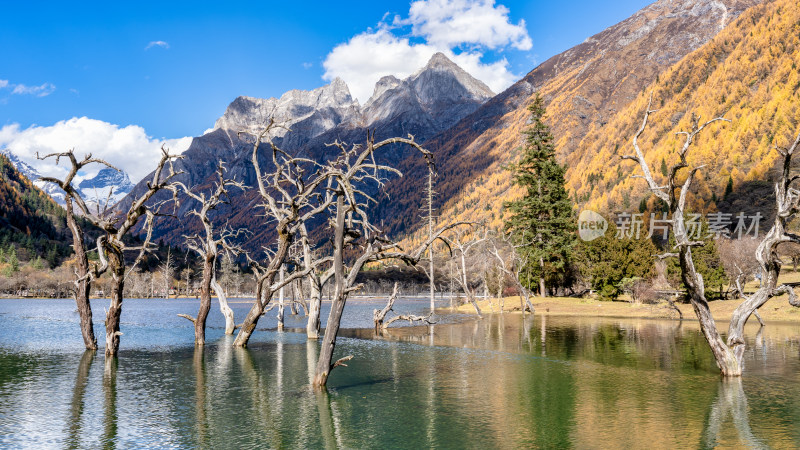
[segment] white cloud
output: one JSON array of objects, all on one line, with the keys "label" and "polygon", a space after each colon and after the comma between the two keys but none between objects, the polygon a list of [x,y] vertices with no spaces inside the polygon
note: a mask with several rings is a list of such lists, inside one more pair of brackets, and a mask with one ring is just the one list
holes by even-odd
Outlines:
[{"label": "white cloud", "polygon": [[149,42],[145,48],[145,50],[149,50],[150,48],[157,47],[161,47],[165,49],[169,49],[170,45],[165,41],[164,41],[158,40],[160,41],[153,41]]},{"label": "white cloud", "polygon": [[53,93],[57,89],[52,83],[46,82],[39,86],[29,86],[22,84],[17,84],[11,83],[7,80],[0,80],[0,89],[4,89],[6,88],[11,89],[11,94],[22,95],[32,95],[38,97],[44,97]]},{"label": "white cloud", "polygon": [[[181,153],[187,149],[193,138],[187,137],[178,139],[162,140],[150,138],[142,127],[132,125],[123,127],[98,120],[81,117],[58,122],[51,126],[33,126],[22,130],[18,124],[6,125],[0,129],[0,148],[7,148],[27,163],[34,167],[44,175],[64,177],[68,166],[63,160],[60,166],[56,166],[54,160],[42,161],[37,160],[36,153],[42,155],[74,149],[76,156],[80,158],[89,153],[96,157],[101,158],[127,172],[134,183],[152,171],[161,155],[160,149],[163,144],[174,153]],[[96,165],[80,175],[84,177],[91,177],[103,167]]]},{"label": "white cloud", "polygon": [[309,68],[313,67],[313,63],[309,62],[303,62],[302,65],[303,68],[306,69],[311,69]]},{"label": "white cloud", "polygon": [[[352,37],[348,42],[337,45],[327,56],[323,64],[325,71],[323,78],[330,81],[339,76],[347,83],[353,95],[363,104],[370,98],[376,82],[383,76],[393,75],[403,79],[426,64],[434,53],[442,52],[473,76],[484,82],[495,92],[500,92],[520,77],[510,72],[508,61],[504,58],[486,63],[485,49],[499,51],[507,47],[512,47],[518,50],[529,50],[533,45],[522,20],[516,25],[509,21],[508,8],[495,4],[493,0],[422,0],[411,3],[408,19],[396,17],[391,25],[385,22],[378,23],[378,27]],[[410,36],[422,38],[425,42],[412,42],[408,37],[400,35],[403,29],[411,26]]]},{"label": "white cloud", "polygon": [[523,19],[517,24],[510,23],[508,15],[510,10],[502,5],[495,5],[494,0],[419,0],[411,4],[408,20],[397,19],[396,23],[400,25],[412,25],[412,35],[424,37],[431,45],[450,48],[464,44],[474,44],[491,49],[501,48],[509,45],[520,50],[531,50],[532,44]]},{"label": "white cloud", "polygon": [[56,88],[52,83],[45,83],[39,86],[27,86],[23,84],[17,84],[13,86],[12,94],[27,95],[32,95],[38,97],[44,97],[54,92]]}]

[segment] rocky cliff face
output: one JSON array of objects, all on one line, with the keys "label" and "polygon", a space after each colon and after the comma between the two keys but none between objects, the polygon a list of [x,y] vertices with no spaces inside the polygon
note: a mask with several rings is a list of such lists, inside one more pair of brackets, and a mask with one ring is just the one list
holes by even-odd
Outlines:
[{"label": "rocky cliff face", "polygon": [[[330,84],[310,91],[292,90],[277,98],[263,99],[243,96],[236,99],[230,104],[224,114],[215,124],[216,129],[253,131],[264,125],[265,121],[272,117],[292,128],[299,127],[308,138],[316,136],[341,124],[355,119],[360,113],[358,102],[352,98],[349,89],[343,80],[337,78]],[[283,137],[286,133],[286,129],[278,129],[273,135]]]},{"label": "rocky cliff face", "polygon": [[403,81],[391,76],[383,77],[377,84],[373,95],[365,105],[364,115],[369,123],[391,120],[397,115],[412,112],[420,116],[428,116],[439,130],[447,129],[462,118],[474,111],[494,94],[485,84],[471,76],[441,53],[436,53],[425,66]]}]

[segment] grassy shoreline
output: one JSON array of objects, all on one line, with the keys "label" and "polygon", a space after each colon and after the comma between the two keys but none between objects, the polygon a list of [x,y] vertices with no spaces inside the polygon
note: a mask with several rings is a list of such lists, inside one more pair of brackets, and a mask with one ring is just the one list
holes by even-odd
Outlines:
[{"label": "grassy shoreline", "polygon": [[[656,304],[638,304],[622,301],[602,301],[585,298],[559,297],[530,298],[538,314],[561,316],[624,318],[678,319],[679,315],[666,301]],[[759,311],[765,322],[783,322],[800,323],[800,308],[791,307],[786,295],[770,299]],[[500,306],[504,304],[503,313],[520,314],[520,297],[508,297],[503,299],[479,300],[478,304],[483,314],[500,313]],[[713,301],[709,303],[711,311],[716,321],[729,321],[734,310],[742,301],[737,299]],[[695,314],[690,304],[676,304],[683,314],[684,319],[696,320]],[[455,308],[455,311],[460,313],[475,314],[474,307],[468,303]],[[450,309],[443,309],[445,314]]]}]

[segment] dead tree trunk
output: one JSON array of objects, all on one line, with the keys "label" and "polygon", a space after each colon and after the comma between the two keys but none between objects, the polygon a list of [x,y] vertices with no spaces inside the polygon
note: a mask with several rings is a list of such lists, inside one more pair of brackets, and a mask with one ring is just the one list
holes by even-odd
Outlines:
[{"label": "dead tree trunk", "polygon": [[90,301],[91,279],[90,268],[85,248],[85,242],[82,228],[78,224],[74,216],[73,207],[73,202],[70,196],[66,196],[66,222],[71,231],[73,238],[73,248],[75,253],[76,267],[75,296],[76,306],[79,314],[81,330],[86,349],[91,350],[97,350],[97,343],[93,328],[93,319]]},{"label": "dead tree trunk", "polygon": [[343,192],[340,191],[337,196],[335,225],[334,230],[334,258],[333,262],[334,282],[334,296],[316,368],[314,382],[314,386],[325,386],[331,370],[341,364],[342,359],[331,365],[332,358],[335,347],[341,318],[347,298],[346,289],[354,282],[355,275],[350,283],[345,278],[345,271],[343,259],[344,249],[345,221],[346,212]]},{"label": "dead tree trunk", "polygon": [[[253,135],[254,140],[251,160],[255,171],[259,194],[263,203],[259,206],[265,210],[265,216],[275,223],[276,241],[271,249],[267,266],[263,270],[258,263],[251,259],[251,265],[257,273],[257,285],[256,300],[245,318],[233,345],[237,347],[245,347],[267,305],[277,289],[316,270],[316,266],[306,267],[295,271],[280,283],[273,285],[277,274],[287,258],[290,246],[304,223],[329,208],[333,197],[330,192],[319,193],[338,168],[334,166],[325,167],[308,176],[302,165],[309,162],[301,158],[292,157],[278,148],[271,140],[270,132],[274,129],[281,127],[271,118],[269,122],[258,134],[244,133]],[[274,171],[266,176],[262,173],[258,156],[260,146],[265,139],[272,151],[272,163]],[[314,263],[322,264],[330,260],[322,258]]]},{"label": "dead tree trunk", "polygon": [[73,249],[75,253],[76,265],[74,297],[79,314],[81,331],[86,349],[91,350],[97,350],[97,343],[93,328],[92,313],[90,301],[91,285],[95,275],[91,272],[87,256],[83,230],[74,216],[73,199],[78,195],[71,183],[80,170],[87,165],[93,163],[108,164],[101,160],[93,159],[89,154],[80,162],[76,159],[72,150],[64,153],[51,154],[40,158],[37,152],[37,158],[43,160],[50,157],[56,157],[56,165],[63,156],[71,162],[71,170],[63,180],[52,178],[43,178],[43,180],[55,183],[65,192],[66,214],[66,223],[71,232],[73,239]]},{"label": "dead tree trunk", "polygon": [[[684,217],[685,199],[695,174],[699,168],[692,169],[681,187],[677,185],[675,178],[679,170],[687,168],[686,153],[694,138],[699,132],[712,122],[725,119],[718,118],[701,125],[692,117],[692,132],[682,132],[686,139],[679,153],[680,162],[672,167],[669,173],[666,187],[656,183],[638,145],[638,138],[645,129],[650,114],[654,112],[648,105],[643,122],[633,140],[633,145],[636,152],[636,156],[623,156],[624,159],[631,159],[639,164],[652,192],[666,203],[672,216],[672,226],[678,251],[677,257],[680,263],[682,280],[687,290],[688,296],[700,324],[701,330],[711,349],[717,364],[725,376],[741,375],[741,370],[733,354],[722,339],[718,331],[705,297],[705,288],[702,277],[697,273],[692,258],[691,247],[703,244],[690,241],[686,228]],[[680,187],[680,196],[676,195]]]},{"label": "dead tree trunk", "polygon": [[[323,286],[332,276],[332,271],[328,271],[321,276],[315,269],[309,273],[307,278],[309,282],[310,289],[309,304],[307,315],[307,325],[306,330],[308,339],[318,339],[321,325],[321,317],[320,319]],[[303,262],[306,267],[310,267],[315,266],[315,252],[312,248],[305,223],[299,229],[301,243],[303,255]]]},{"label": "dead tree trunk", "polygon": [[[374,159],[374,150],[394,144],[405,144],[419,150],[427,160],[429,165],[433,165],[432,154],[410,139],[394,138],[375,143],[371,134],[365,147],[355,146],[349,149],[343,143],[337,142],[331,145],[340,148],[342,157],[337,161],[340,169],[334,176],[335,185],[328,191],[334,193],[335,199],[333,227],[333,250],[332,269],[334,284],[334,292],[330,315],[326,327],[315,372],[314,383],[315,387],[325,387],[331,371],[353,357],[348,356],[332,362],[342,314],[349,294],[362,287],[355,284],[357,274],[367,262],[388,259],[401,259],[409,264],[415,265],[430,245],[445,231],[458,224],[449,225],[438,230],[424,243],[411,254],[404,253],[376,227],[370,223],[363,198],[369,198],[361,190],[359,183],[372,181],[382,186],[382,172],[400,174],[393,168],[377,164]],[[346,247],[355,249],[356,258],[349,267],[345,267],[344,252]]]},{"label": "dead tree trunk", "polygon": [[392,310],[395,299],[396,300],[398,293],[398,284],[396,281],[394,284],[393,291],[388,300],[386,305],[382,310],[373,310],[373,316],[375,332],[378,333],[383,326],[384,320],[388,312]]},{"label": "dead tree trunk", "polygon": [[233,311],[228,304],[227,297],[223,289],[216,280],[216,276],[214,272],[210,284],[214,290],[218,299],[220,310],[225,319],[225,335],[233,335],[235,328],[234,314]]},{"label": "dead tree trunk", "polygon": [[[278,294],[279,298],[278,305],[278,312],[277,316],[278,322],[278,331],[284,331],[284,320],[285,298],[285,291],[284,287],[280,287]],[[282,283],[284,280],[284,268],[282,265],[279,270],[279,279]]]},{"label": "dead tree trunk", "polygon": [[105,324],[106,336],[105,357],[113,357],[117,355],[119,348],[121,332],[120,329],[120,321],[122,309],[125,275],[124,256],[122,250],[112,245],[106,247],[109,266],[109,270],[112,280],[110,300],[110,304],[106,314]]},{"label": "dead tree trunk", "polygon": [[203,346],[205,342],[205,331],[207,318],[211,307],[211,281],[215,264],[215,259],[213,255],[208,255],[204,258],[203,265],[203,278],[200,293],[200,304],[197,317],[194,322],[195,328],[195,344]]},{"label": "dead tree trunk", "polygon": [[763,322],[758,314],[758,309],[773,297],[786,292],[789,296],[789,303],[798,308],[800,304],[791,286],[785,285],[778,286],[778,278],[782,264],[781,260],[778,254],[778,245],[788,242],[800,243],[800,236],[787,231],[788,221],[795,217],[800,211],[800,191],[790,185],[800,177],[791,175],[791,160],[794,152],[800,145],[800,133],[788,149],[776,148],[783,158],[782,177],[775,185],[777,211],[772,227],[756,250],[756,255],[761,271],[762,276],[761,285],[755,293],[747,297],[741,288],[740,293],[744,300],[733,313],[728,331],[727,344],[733,351],[740,372],[743,365],[743,357],[745,350],[744,327],[751,315],[755,314],[763,327]]},{"label": "dead tree trunk", "polygon": [[[122,216],[120,225],[117,216],[107,214],[98,207],[97,215],[91,212],[79,194],[69,186],[65,191],[79,207],[85,218],[104,231],[104,235],[98,240],[98,254],[101,258],[102,268],[95,268],[91,276],[96,278],[107,269],[110,273],[112,280],[110,305],[106,315],[106,343],[105,356],[110,357],[116,356],[119,347],[120,321],[126,272],[124,250],[136,250],[136,248],[126,248],[123,238],[139,221],[142,216],[147,215],[147,221],[145,226],[147,238],[142,246],[138,248],[139,253],[133,264],[132,269],[140,262],[145,252],[149,250],[150,239],[152,232],[153,220],[163,202],[153,205],[145,205],[161,189],[168,189],[175,192],[176,187],[170,180],[177,174],[172,167],[172,160],[181,157],[169,154],[168,150],[162,147],[162,156],[146,191],[139,197],[133,201],[128,211]],[[57,160],[61,157],[68,157],[73,165],[69,179],[70,181],[78,169],[90,163],[95,162],[115,168],[103,160],[92,159],[90,154],[79,164],[75,158],[73,152],[68,152],[48,155],[41,159],[55,156]],[[51,178],[43,178],[43,180],[61,184],[59,180]],[[169,163],[169,173],[161,176],[167,163]]]}]

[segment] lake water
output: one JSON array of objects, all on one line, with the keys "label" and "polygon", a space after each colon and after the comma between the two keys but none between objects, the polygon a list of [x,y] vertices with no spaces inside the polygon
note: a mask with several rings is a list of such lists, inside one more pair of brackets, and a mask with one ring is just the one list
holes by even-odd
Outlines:
[{"label": "lake water", "polygon": [[[482,321],[458,315],[434,326],[395,328],[377,338],[369,327],[374,302],[349,302],[336,356],[355,355],[352,361],[332,372],[327,393],[309,389],[319,343],[307,341],[303,333],[274,331],[273,309],[247,349],[232,349],[230,337],[223,336],[218,309],[212,311],[206,349],[194,349],[191,323],[174,315],[196,312],[196,300],[125,300],[120,358],[106,361],[101,353],[84,353],[73,302],[60,300],[0,300],[0,447],[239,448],[291,447],[312,448],[518,448],[522,447],[629,448],[765,447],[796,448],[800,445],[800,325],[769,324],[763,329],[749,328],[745,375],[741,380],[722,382],[698,327],[689,321],[621,320],[509,315],[488,317]],[[405,298],[394,308],[400,312],[423,313],[428,303]],[[97,335],[101,336],[104,301],[94,302]],[[287,316],[287,327],[303,327],[303,318]],[[249,305],[235,304],[237,318],[241,318]]]}]

